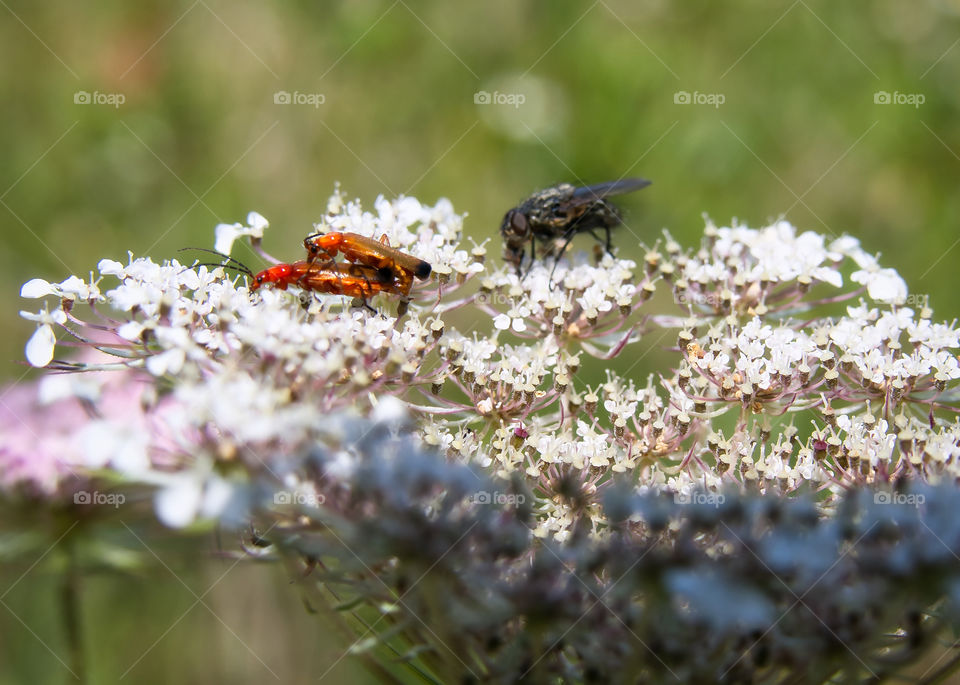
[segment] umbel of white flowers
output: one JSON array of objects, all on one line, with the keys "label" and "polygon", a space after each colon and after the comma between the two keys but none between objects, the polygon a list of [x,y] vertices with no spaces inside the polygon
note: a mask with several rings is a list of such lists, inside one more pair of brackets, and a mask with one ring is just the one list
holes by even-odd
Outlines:
[{"label": "umbel of white flowers", "polygon": [[[59,427],[35,431],[30,457],[7,453],[19,468],[0,470],[8,488],[32,481],[29,463],[49,463],[41,490],[56,492],[59,474],[110,472],[129,482],[156,486],[157,513],[168,525],[181,526],[241,511],[233,506],[250,485],[265,481],[319,496],[313,478],[276,468],[277,456],[337,442],[339,415],[405,414],[415,420],[417,439],[457,461],[476,465],[497,478],[521,478],[534,494],[532,525],[537,537],[564,539],[585,522],[599,536],[610,525],[599,502],[613,475],[629,476],[637,491],[683,496],[729,487],[784,496],[809,487],[823,492],[818,507],[831,513],[848,488],[908,476],[933,483],[958,477],[960,430],[951,409],[956,403],[958,333],[953,324],[935,322],[929,307],[906,307],[907,285],[893,269],[883,268],[851,236],[832,240],[781,221],[760,229],[707,225],[700,244],[685,249],[668,235],[647,249],[641,264],[606,254],[594,264],[581,255],[558,265],[535,263],[524,278],[488,259],[484,245],[463,246],[463,219],[445,199],[429,207],[412,198],[377,199],[371,212],[336,191],[312,230],[353,232],[380,239],[433,265],[431,281],[417,285],[406,304],[384,294],[370,300],[374,311],[354,306],[348,298],[265,288],[252,293],[246,280],[220,268],[130,257],[127,264],[104,258],[95,277],[25,283],[21,296],[45,299],[40,311],[22,313],[39,325],[27,346],[27,359],[36,366],[79,372],[90,381],[59,386],[56,398],[78,394],[99,412],[76,427],[82,438],[47,446]],[[260,248],[267,221],[253,212],[246,225],[217,226],[217,248],[228,253],[238,237]],[[667,347],[674,359],[657,373],[637,374],[636,365],[654,347]],[[583,377],[585,355],[610,361],[604,378]],[[120,391],[130,393],[117,411],[97,399]],[[75,359],[58,353],[66,343],[86,352]],[[304,257],[296,244],[283,254],[287,262]],[[347,471],[352,457],[345,452],[339,465]]]},{"label": "umbel of white flowers", "polygon": [[[777,682],[802,671],[809,682],[888,676],[920,658],[956,617],[960,538],[955,485],[960,472],[958,331],[953,323],[936,322],[924,298],[910,297],[903,279],[847,236],[832,240],[781,221],[758,229],[707,224],[699,244],[684,248],[667,233],[636,262],[610,255],[533,264],[524,278],[488,260],[484,244],[463,247],[463,219],[445,199],[430,207],[413,198],[377,199],[371,212],[336,191],[312,230],[352,232],[380,239],[433,265],[430,282],[417,284],[408,301],[380,294],[363,309],[346,298],[264,287],[253,293],[245,279],[215,267],[139,258],[101,260],[96,276],[24,283],[22,297],[45,300],[39,311],[22,313],[38,325],[25,350],[30,363],[53,371],[9,415],[0,415],[0,487],[59,500],[105,475],[113,484],[153,488],[156,515],[169,526],[255,526],[250,554],[279,554],[362,613],[355,653],[377,653],[382,664],[406,663],[428,681],[517,681]],[[268,221],[253,212],[245,224],[217,226],[215,247],[226,254],[240,238],[260,253]],[[670,361],[654,372],[636,366],[654,348],[666,348]],[[590,356],[606,360],[604,377],[584,377]],[[960,662],[954,658],[930,677],[941,677]]]}]

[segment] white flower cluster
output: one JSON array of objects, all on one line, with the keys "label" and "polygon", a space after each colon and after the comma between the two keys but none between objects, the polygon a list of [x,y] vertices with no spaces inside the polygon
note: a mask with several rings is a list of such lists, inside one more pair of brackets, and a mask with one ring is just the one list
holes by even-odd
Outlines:
[{"label": "white flower cluster", "polygon": [[[431,283],[417,285],[405,314],[391,315],[395,301],[383,294],[372,301],[380,312],[350,307],[340,298],[262,288],[254,293],[219,269],[132,258],[127,265],[104,259],[97,279],[25,283],[23,297],[57,297],[54,307],[23,315],[39,324],[26,350],[31,365],[73,369],[121,367],[155,379],[156,398],[142,403],[153,427],[144,439],[107,415],[89,427],[85,463],[161,485],[161,516],[175,526],[225,510],[230,480],[218,464],[241,464],[229,477],[289,482],[276,468],[277,454],[289,456],[317,441],[336,442],[335,414],[347,410],[370,412],[396,398],[419,420],[422,441],[504,478],[522,474],[535,494],[536,534],[563,536],[585,519],[601,530],[599,494],[615,474],[628,474],[640,489],[681,493],[732,486],[789,493],[807,483],[833,491],[854,483],[886,480],[908,472],[929,480],[959,476],[960,427],[943,409],[956,401],[958,330],[931,320],[931,312],[905,309],[906,287],[894,270],[884,269],[849,236],[829,242],[782,221],[761,229],[708,226],[701,247],[685,251],[667,234],[663,253],[650,248],[639,271],[635,262],[605,255],[596,262],[533,263],[523,275],[485,263],[486,248],[461,249],[462,219],[445,199],[430,208],[412,198],[378,199],[371,213],[336,191],[316,229],[388,238],[392,246],[432,263]],[[629,360],[645,355],[658,328],[677,342],[672,368],[638,381]],[[112,355],[112,363],[54,361],[58,329],[75,342]],[[252,212],[246,225],[220,225],[216,247],[227,253],[238,236],[260,242],[267,220]],[[581,379],[583,355],[610,360],[605,380],[590,386]],[[862,303],[837,314],[835,303],[860,295],[882,306]],[[474,275],[480,286],[464,296],[457,289]],[[82,303],[90,304],[91,320],[77,316]],[[844,293],[844,276],[863,288]],[[651,298],[672,289],[674,303]]]},{"label": "white flower cluster", "polygon": [[[549,265],[536,265],[523,280],[501,270],[488,279],[483,305],[489,310],[499,292],[508,293],[507,309],[493,320],[496,329],[538,339],[519,346],[497,345],[495,339],[446,337],[444,351],[455,383],[465,397],[461,414],[483,417],[479,435],[465,443],[461,427],[436,418],[427,431],[428,441],[462,458],[467,443],[502,477],[521,470],[540,493],[537,535],[564,534],[578,516],[594,516],[598,490],[613,473],[631,472],[643,491],[664,490],[687,496],[696,489],[718,490],[729,486],[788,492],[807,484],[837,492],[853,483],[886,481],[908,471],[930,481],[960,472],[954,453],[960,450],[960,427],[948,408],[956,403],[958,333],[955,326],[931,322],[929,309],[918,313],[901,305],[908,293],[896,271],[881,268],[849,236],[827,244],[823,237],[780,222],[762,229],[708,227],[702,248],[686,253],[667,236],[666,257],[651,249],[638,285],[631,285],[633,263],[604,258],[597,266],[560,264],[551,283]],[[581,351],[605,358],[629,356],[646,338],[632,333],[650,323],[677,328],[678,365],[637,390],[634,379],[608,369],[607,382],[593,389],[577,382]],[[688,314],[634,316],[661,280],[672,283],[675,300]],[[838,318],[808,314],[865,291],[865,295],[890,307],[851,306]],[[866,285],[865,290],[823,296],[823,288],[841,289],[850,270],[850,280]],[[603,292],[605,304],[591,308],[584,294]],[[598,322],[594,311],[607,313]]]},{"label": "white flower cluster", "polygon": [[[148,431],[128,417],[104,417],[90,424],[76,462],[92,468],[112,468],[138,481],[167,485],[157,503],[163,520],[181,525],[212,509],[202,503],[205,491],[222,492],[214,464],[225,458],[242,462],[251,473],[270,473],[271,454],[295,450],[331,430],[326,419],[339,410],[369,407],[418,386],[430,387],[436,371],[426,362],[443,330],[443,320],[429,315],[429,306],[417,307],[402,319],[388,313],[392,303],[383,297],[379,313],[350,306],[350,299],[262,288],[256,293],[218,267],[184,265],[175,260],[162,263],[131,257],[127,265],[104,259],[98,266],[99,276],[87,282],[73,276],[58,285],[35,279],[22,286],[23,298],[56,297],[56,307],[22,315],[39,324],[25,351],[30,364],[70,370],[137,370],[148,373],[164,396],[145,410],[153,420]],[[362,212],[357,202],[342,203],[342,213],[325,217],[324,224],[378,238],[386,233],[394,247],[401,245],[418,256],[429,255],[436,271],[466,275],[483,268],[457,247],[462,222],[446,200],[427,208],[411,197],[392,202],[377,200],[378,215]],[[96,362],[56,360],[56,327],[65,333],[68,341],[103,352]],[[453,291],[457,285],[424,285],[413,295],[434,302],[441,291]],[[232,235],[260,235],[267,222],[252,212],[249,228],[235,227]],[[229,231],[222,226],[217,230],[219,247],[229,247]],[[78,318],[81,304],[89,305],[92,316]],[[174,485],[183,497],[168,493]],[[217,494],[215,500],[223,505],[227,499]]]},{"label": "white flower cluster", "polygon": [[880,269],[877,259],[864,251],[856,239],[845,236],[828,243],[824,236],[808,231],[798,235],[795,227],[783,220],[759,230],[740,226],[719,228],[708,222],[704,246],[694,254],[684,254],[673,240],[668,241],[668,250],[676,266],[668,265],[668,276],[678,276],[675,291],[682,304],[705,306],[718,314],[732,311],[764,313],[788,308],[815,283],[820,282],[839,288],[843,286],[842,265],[846,258],[852,259],[860,268],[849,276],[853,282],[864,284],[872,300],[888,304],[903,304],[907,296],[906,284],[894,269]]},{"label": "white flower cluster", "polygon": [[647,279],[639,286],[633,285],[635,262],[605,255],[597,265],[590,265],[581,259],[574,265],[562,262],[554,268],[552,264],[535,263],[521,278],[511,270],[499,270],[484,282],[482,287],[485,299],[493,303],[504,302],[509,306],[507,311],[495,316],[494,325],[499,330],[511,329],[517,333],[527,333],[532,337],[541,337],[551,331],[581,338],[595,337],[609,331],[597,322],[610,314],[617,314],[621,318],[630,312],[638,295],[645,299],[653,293],[653,284]]}]

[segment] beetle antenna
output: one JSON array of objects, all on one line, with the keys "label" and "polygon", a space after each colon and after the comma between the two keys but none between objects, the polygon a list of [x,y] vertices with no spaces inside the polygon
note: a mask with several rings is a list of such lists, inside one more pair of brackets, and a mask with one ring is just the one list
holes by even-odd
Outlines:
[{"label": "beetle antenna", "polygon": [[216,255],[223,259],[226,263],[203,263],[197,265],[199,266],[209,266],[233,269],[243,274],[251,277],[254,275],[251,269],[238,260],[230,256],[215,250],[197,247],[192,247],[188,248],[183,248],[177,251],[182,252],[190,250],[200,251]]}]

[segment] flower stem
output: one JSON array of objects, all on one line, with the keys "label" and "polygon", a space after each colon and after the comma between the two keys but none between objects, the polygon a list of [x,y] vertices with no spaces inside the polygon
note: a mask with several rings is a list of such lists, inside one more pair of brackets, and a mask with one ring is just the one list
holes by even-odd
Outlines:
[{"label": "flower stem", "polygon": [[89,681],[83,639],[81,598],[82,594],[82,572],[73,535],[65,539],[67,554],[67,564],[63,576],[63,583],[61,589],[61,602],[64,626],[66,630],[69,653],[69,660],[70,668],[78,684],[84,685]]}]

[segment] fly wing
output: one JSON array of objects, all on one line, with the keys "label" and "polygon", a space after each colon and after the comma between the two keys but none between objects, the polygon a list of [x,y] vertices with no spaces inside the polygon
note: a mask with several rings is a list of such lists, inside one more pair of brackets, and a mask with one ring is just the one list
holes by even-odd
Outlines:
[{"label": "fly wing", "polygon": [[623,194],[635,191],[650,185],[651,181],[640,178],[627,178],[619,180],[575,188],[570,200],[575,203],[592,202],[611,196]]},{"label": "fly wing", "polygon": [[540,221],[550,227],[552,233],[568,233],[571,229],[584,230],[595,227],[615,226],[620,222],[619,213],[612,204],[604,202],[606,197],[630,192],[650,185],[650,181],[639,178],[628,178],[615,181],[574,188],[570,191],[567,197],[552,204]]}]

